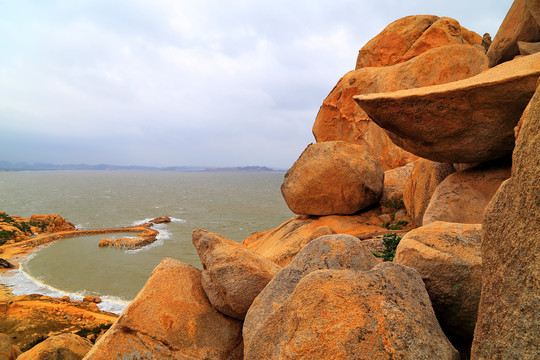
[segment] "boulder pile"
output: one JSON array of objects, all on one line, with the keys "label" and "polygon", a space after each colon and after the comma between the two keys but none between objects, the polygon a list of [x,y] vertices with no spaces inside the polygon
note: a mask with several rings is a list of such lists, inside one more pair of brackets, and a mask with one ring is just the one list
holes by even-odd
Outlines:
[{"label": "boulder pile", "polygon": [[540,41],[540,5],[538,0],[516,0],[490,46],[489,39],[461,27],[455,19],[433,16],[410,16],[393,22],[360,50],[355,69],[344,76],[323,102],[312,129],[318,143],[309,145],[285,176],[281,191],[295,217],[274,229],[254,233],[240,243],[200,229],[194,231],[192,241],[201,259],[203,271],[167,258],[151,274],[148,282],[107,333],[101,337],[84,359],[136,358],[263,359],[537,359],[540,353],[539,340],[540,297],[538,293],[540,240],[540,53],[534,51]]}]

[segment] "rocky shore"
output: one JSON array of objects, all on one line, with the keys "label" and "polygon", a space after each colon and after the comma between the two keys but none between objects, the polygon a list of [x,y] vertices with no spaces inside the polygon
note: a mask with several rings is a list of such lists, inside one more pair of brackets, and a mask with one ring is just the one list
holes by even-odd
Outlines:
[{"label": "rocky shore", "polygon": [[[282,186],[283,198],[296,216],[276,228],[255,233],[239,243],[199,228],[193,231],[192,240],[203,265],[202,271],[167,257],[155,268],[144,287],[111,327],[86,354],[83,359],[456,359],[538,359],[540,355],[540,297],[538,293],[540,234],[540,52],[530,51],[540,43],[540,1],[516,0],[490,45],[489,35],[481,36],[462,27],[455,19],[433,16],[407,16],[389,25],[359,51],[356,68],[344,76],[323,102],[313,128],[317,143],[310,144],[287,173]],[[36,350],[48,355],[67,347],[65,338],[51,337]],[[72,348],[79,348],[80,339],[71,337]]]}]

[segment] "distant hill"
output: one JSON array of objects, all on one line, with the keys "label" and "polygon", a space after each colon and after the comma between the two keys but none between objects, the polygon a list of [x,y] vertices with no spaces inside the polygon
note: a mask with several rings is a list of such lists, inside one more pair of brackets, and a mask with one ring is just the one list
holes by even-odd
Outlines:
[{"label": "distant hill", "polygon": [[188,166],[158,167],[140,166],[135,165],[131,166],[127,166],[104,164],[95,165],[79,164],[70,164],[60,165],[44,163],[40,163],[28,164],[23,162],[17,163],[13,163],[6,161],[0,161],[0,171],[34,171],[57,170],[128,170],[151,171],[176,171],[183,172],[206,171],[214,172],[221,171],[274,171],[276,170],[267,167],[255,166],[237,167],[215,168]]}]

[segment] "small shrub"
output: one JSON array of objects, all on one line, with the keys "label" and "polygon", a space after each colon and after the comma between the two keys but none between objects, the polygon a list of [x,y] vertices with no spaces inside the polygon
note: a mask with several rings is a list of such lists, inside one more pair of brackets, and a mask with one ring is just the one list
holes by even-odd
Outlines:
[{"label": "small shrub", "polygon": [[385,247],[382,253],[372,253],[377,257],[383,258],[384,261],[393,261],[395,254],[396,249],[401,239],[401,237],[395,233],[390,233],[392,234],[387,234],[383,236],[383,244]]},{"label": "small shrub", "polygon": [[0,222],[11,223],[15,222],[14,221],[14,219],[10,216],[4,213],[0,213]]},{"label": "small shrub", "polygon": [[15,238],[16,234],[16,232],[15,231],[5,230],[0,230],[0,245],[2,245],[9,240]]},{"label": "small shrub", "polygon": [[401,209],[405,207],[404,203],[402,199],[392,199],[394,200],[389,200],[384,203],[384,207],[385,206],[389,208],[393,208],[397,210]]},{"label": "small shrub", "polygon": [[48,338],[45,336],[40,336],[35,339],[21,348],[20,350],[23,352],[25,352],[29,350],[38,344],[42,342]]},{"label": "small shrub", "polygon": [[389,229],[387,228],[391,225],[390,224],[389,222],[383,222],[385,223],[381,224],[381,227],[384,228]]},{"label": "small shrub", "polygon": [[406,226],[408,223],[408,221],[404,220],[400,220],[395,224],[402,226]]},{"label": "small shrub", "polygon": [[392,224],[387,227],[390,230],[401,230],[402,228],[402,226],[398,224]]},{"label": "small shrub", "polygon": [[84,338],[91,334],[98,336],[104,331],[108,330],[111,326],[113,324],[102,324],[98,326],[91,328],[83,328],[75,333],[75,334]]}]

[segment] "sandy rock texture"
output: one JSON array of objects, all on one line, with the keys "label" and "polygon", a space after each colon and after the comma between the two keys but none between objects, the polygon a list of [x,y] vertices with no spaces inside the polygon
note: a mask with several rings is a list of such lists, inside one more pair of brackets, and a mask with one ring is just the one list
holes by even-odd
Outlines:
[{"label": "sandy rock texture", "polygon": [[334,359],[422,359],[460,359],[458,354],[443,333],[436,319],[427,293],[421,278],[415,270],[394,263],[382,263],[368,271],[340,270],[320,270],[312,272],[300,280],[295,289],[279,309],[270,315],[262,324],[245,349],[245,359],[327,359],[330,353]]},{"label": "sandy rock texture", "polygon": [[413,163],[401,167],[385,171],[384,178],[384,183],[382,196],[380,200],[381,205],[387,204],[390,202],[402,201],[403,197],[403,193],[406,185],[411,174],[413,169]]},{"label": "sandy rock texture", "polygon": [[540,87],[522,116],[513,156],[511,177],[503,183],[485,210],[481,245],[483,262],[483,284],[471,359],[537,359],[540,352],[540,329],[537,322],[540,317],[540,293],[538,289],[540,278],[540,263],[537,258],[540,251]]},{"label": "sandy rock texture", "polygon": [[510,177],[510,164],[504,162],[501,164],[486,164],[482,166],[478,166],[468,170],[455,172],[446,177],[436,188],[426,209],[423,219],[423,225],[438,221],[461,223],[478,224],[482,222],[484,209],[487,205],[503,181]]},{"label": "sandy rock texture", "polygon": [[343,234],[323,236],[306,245],[297,255],[292,262],[280,271],[256,298],[246,316],[243,328],[243,336],[246,347],[265,320],[283,304],[294,290],[299,281],[308,274],[316,270],[329,269],[342,269],[369,270],[379,263],[366,246],[354,236]]},{"label": "sandy rock texture", "polygon": [[18,357],[17,360],[80,360],[85,356],[92,347],[92,343],[88,340],[74,334],[70,334],[66,333],[50,337],[44,341],[38,344]]},{"label": "sandy rock texture", "polygon": [[200,270],[172,259],[164,259],[154,270],[144,287],[121,315],[118,320],[94,346],[84,359],[115,359],[122,358],[153,359],[166,358],[227,359],[229,355],[241,342],[241,322],[221,314],[209,302],[202,288]]},{"label": "sandy rock texture", "polygon": [[470,78],[446,84],[379,94],[358,95],[353,98],[373,121],[385,129],[394,143],[418,156],[440,162],[457,163],[484,162],[508,155],[512,151],[514,144],[513,130],[527,104],[534,93],[537,80],[540,75],[540,53],[518,58],[490,69]]},{"label": "sandy rock texture", "polygon": [[423,221],[424,214],[428,206],[432,196],[438,186],[446,177],[455,172],[455,168],[451,164],[434,162],[426,159],[419,159],[414,162],[412,171],[405,186],[403,194],[403,200],[408,214],[415,221],[416,225],[421,226]]},{"label": "sandy rock texture", "polygon": [[461,224],[438,221],[411,231],[404,236],[397,247],[394,262],[410,267],[418,271],[424,281],[436,315],[442,328],[454,345],[466,353],[470,352],[477,315],[482,279],[482,264],[480,248],[481,230],[481,224]]},{"label": "sandy rock texture", "polygon": [[470,45],[454,45],[436,48],[426,51],[410,60],[393,66],[373,68],[362,68],[348,73],[342,77],[324,101],[318,113],[313,126],[313,133],[317,142],[341,140],[353,143],[359,143],[366,142],[384,170],[399,167],[415,160],[415,156],[395,145],[381,128],[370,120],[368,115],[355,103],[353,96],[361,94],[382,93],[446,83],[464,79],[480,73],[488,68],[488,59],[482,50]]},{"label": "sandy rock texture", "polygon": [[0,333],[0,359],[7,360],[16,360],[16,359],[21,353],[20,349],[16,345],[12,343],[12,340],[10,336],[2,333]]},{"label": "sandy rock texture", "polygon": [[240,320],[243,320],[254,299],[281,268],[276,264],[251,250],[241,244],[218,235],[199,229],[193,230],[192,241],[199,254],[203,266],[202,279],[202,286],[211,304],[218,310],[224,314]]},{"label": "sandy rock texture", "polygon": [[339,141],[310,144],[287,172],[283,183],[281,187],[281,191],[288,206],[294,213],[308,215],[334,215],[353,214],[377,202],[381,196],[383,188],[384,172],[366,144],[360,145]]}]

